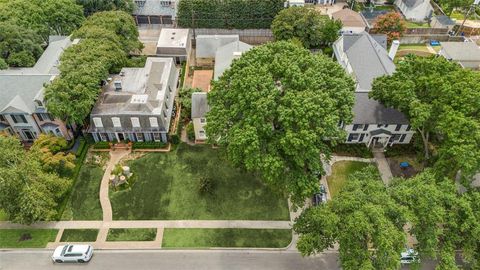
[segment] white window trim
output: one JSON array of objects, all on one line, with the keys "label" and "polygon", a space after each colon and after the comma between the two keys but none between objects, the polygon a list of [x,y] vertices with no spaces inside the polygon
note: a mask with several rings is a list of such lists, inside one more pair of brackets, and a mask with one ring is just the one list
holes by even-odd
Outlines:
[{"label": "white window trim", "polygon": [[103,124],[101,118],[97,117],[96,117],[92,118],[92,119],[94,123],[95,127],[100,128],[104,127],[103,126]]},{"label": "white window trim", "polygon": [[141,127],[140,122],[138,117],[131,117],[131,119],[132,127],[139,128]]},{"label": "white window trim", "polygon": [[113,117],[111,118],[113,126],[116,127],[122,127],[121,125],[120,118],[118,117]]},{"label": "white window trim", "polygon": [[150,117],[149,119],[151,128],[152,127],[157,128],[159,127],[158,123],[158,119],[155,117]]}]

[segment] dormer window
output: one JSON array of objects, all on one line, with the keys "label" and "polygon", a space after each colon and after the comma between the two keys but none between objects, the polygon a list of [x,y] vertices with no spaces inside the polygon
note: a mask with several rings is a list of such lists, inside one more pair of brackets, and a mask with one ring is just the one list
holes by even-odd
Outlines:
[{"label": "dormer window", "polygon": [[43,101],[37,100],[34,101],[37,107],[44,107],[43,103],[41,102]]}]

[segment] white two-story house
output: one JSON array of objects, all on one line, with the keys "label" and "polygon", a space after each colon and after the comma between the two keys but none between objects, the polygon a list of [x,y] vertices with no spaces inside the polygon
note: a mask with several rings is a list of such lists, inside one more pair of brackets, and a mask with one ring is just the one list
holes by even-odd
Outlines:
[{"label": "white two-story house", "polygon": [[76,41],[72,42],[69,37],[65,37],[51,36],[49,45],[37,62],[34,67],[28,68],[12,68],[5,70],[0,70],[0,131],[8,134],[17,136],[22,142],[31,142],[35,140],[40,133],[46,133],[64,137],[67,139],[73,139],[73,134],[60,119],[56,119],[48,113],[44,99],[44,86],[54,79],[56,75],[60,73],[58,69],[59,61],[62,52]]},{"label": "white two-story house", "polygon": [[368,146],[384,147],[396,144],[405,144],[409,143],[414,133],[409,124],[408,120],[404,114],[397,110],[392,108],[388,108],[376,100],[369,98],[368,94],[371,90],[371,85],[374,79],[383,75],[387,75],[392,74],[395,70],[395,66],[386,49],[386,36],[373,36],[365,32],[357,34],[347,34],[340,37],[334,44],[334,52],[337,60],[344,68],[347,72],[353,76],[356,82],[355,99],[355,103],[353,108],[354,118],[352,123],[343,127],[348,133],[346,143],[362,143]]},{"label": "white two-story house", "polygon": [[113,77],[109,83],[105,86],[90,115],[90,124],[88,130],[92,135],[95,141],[123,141],[128,140],[137,142],[148,141],[158,141],[167,142],[167,137],[174,108],[174,101],[178,85],[179,71],[172,58],[148,57],[144,68],[123,68],[119,74]]}]

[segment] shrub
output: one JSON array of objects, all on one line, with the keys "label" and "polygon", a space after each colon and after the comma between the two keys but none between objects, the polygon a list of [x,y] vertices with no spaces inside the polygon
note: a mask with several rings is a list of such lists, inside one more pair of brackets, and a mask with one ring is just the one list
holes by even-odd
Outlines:
[{"label": "shrub", "polygon": [[0,70],[3,70],[8,68],[8,65],[3,58],[0,58]]},{"label": "shrub", "polygon": [[151,141],[153,142],[133,142],[132,149],[155,149],[164,148],[166,145],[166,143],[162,142],[157,142]]},{"label": "shrub", "polygon": [[110,142],[106,142],[100,141],[102,142],[98,142],[93,145],[93,148],[96,149],[109,149],[110,147]]},{"label": "shrub", "polygon": [[195,139],[195,135],[194,126],[192,122],[190,122],[187,126],[186,128],[187,136],[190,141],[194,141]]},{"label": "shrub", "polygon": [[175,134],[174,134],[170,136],[170,142],[175,145],[179,144],[180,143],[180,139],[179,135]]},{"label": "shrub", "polygon": [[23,51],[19,52],[13,53],[8,57],[7,61],[10,66],[15,67],[32,67],[35,63],[36,61],[34,56],[30,53],[26,51]]},{"label": "shrub", "polygon": [[200,195],[212,195],[214,191],[215,187],[215,184],[212,178],[203,176],[199,179],[198,188]]},{"label": "shrub", "polygon": [[342,156],[351,156],[363,158],[372,158],[373,154],[367,146],[363,144],[338,144],[333,148],[333,152],[337,155]]}]

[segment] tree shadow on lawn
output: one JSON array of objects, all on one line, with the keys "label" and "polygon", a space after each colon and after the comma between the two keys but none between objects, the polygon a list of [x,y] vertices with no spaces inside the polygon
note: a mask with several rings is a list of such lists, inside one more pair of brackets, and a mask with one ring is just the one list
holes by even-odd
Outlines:
[{"label": "tree shadow on lawn", "polygon": [[[220,151],[209,146],[190,146],[181,144],[175,152],[150,154],[129,163],[132,172],[138,176],[138,180],[131,189],[113,193],[111,199],[114,219],[204,219],[208,220],[217,219],[231,220],[236,219],[259,220],[289,220],[289,214],[287,200],[284,196],[275,193],[262,183],[259,178],[234,167],[223,158]],[[214,187],[212,193],[203,193],[199,191],[200,178],[210,178]]]}]

